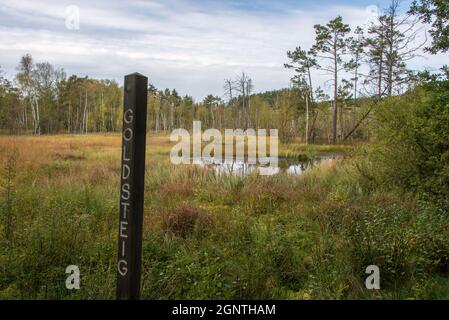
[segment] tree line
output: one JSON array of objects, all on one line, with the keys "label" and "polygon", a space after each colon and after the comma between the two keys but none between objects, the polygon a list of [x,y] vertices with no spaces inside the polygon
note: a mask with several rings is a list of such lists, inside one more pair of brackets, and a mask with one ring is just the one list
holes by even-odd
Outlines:
[{"label": "tree line", "polygon": [[[224,79],[222,97],[210,95],[198,103],[190,96],[180,96],[175,89],[158,90],[151,84],[148,89],[148,131],[169,131],[180,127],[190,129],[194,120],[201,120],[204,128],[255,128],[277,128],[283,142],[299,137],[305,143],[322,141],[331,142],[369,138],[369,114],[381,99],[406,93],[419,82],[418,74],[406,66],[426,43],[417,37],[422,30],[415,29],[419,19],[431,26],[430,34],[433,40],[427,51],[432,54],[447,49],[448,28],[447,24],[448,8],[444,2],[427,0],[415,1],[407,13],[400,13],[399,0],[392,0],[390,4],[369,26],[352,28],[339,16],[325,24],[314,25],[315,43],[308,49],[300,45],[288,52],[285,67],[295,71],[289,88],[261,93],[254,93],[254,83],[251,77],[244,72],[232,79]],[[5,78],[0,71],[0,128],[9,133],[53,134],[57,133],[82,134],[102,132],[114,132],[121,129],[123,96],[123,88],[113,80],[99,80],[73,75],[68,78],[63,69],[58,69],[47,62],[35,62],[30,54],[21,57],[17,69],[17,73],[12,81]],[[325,73],[329,79],[316,89],[314,75],[318,71]]]}]

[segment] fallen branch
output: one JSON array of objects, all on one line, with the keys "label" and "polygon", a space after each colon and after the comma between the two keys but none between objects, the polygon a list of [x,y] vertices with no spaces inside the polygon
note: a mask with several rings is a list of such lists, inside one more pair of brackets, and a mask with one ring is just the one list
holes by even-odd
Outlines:
[{"label": "fallen branch", "polygon": [[378,99],[377,101],[376,99],[374,103],[362,117],[350,132],[346,135],[342,141],[345,142],[358,128],[362,123],[368,116],[376,105],[378,104],[380,100]]}]

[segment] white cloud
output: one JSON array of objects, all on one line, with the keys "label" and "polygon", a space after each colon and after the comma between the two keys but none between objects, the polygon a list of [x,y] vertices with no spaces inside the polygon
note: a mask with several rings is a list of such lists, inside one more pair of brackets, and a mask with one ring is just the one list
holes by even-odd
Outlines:
[{"label": "white cloud", "polygon": [[[353,26],[365,23],[371,13],[361,6],[329,6],[279,12],[251,12],[232,9],[223,5],[218,8],[185,0],[181,1],[95,1],[79,0],[76,5],[80,7],[80,31],[65,29],[65,8],[72,2],[44,0],[39,1],[21,0],[0,0],[0,64],[11,76],[22,54],[31,53],[38,62],[44,60],[65,68],[67,72],[85,76],[114,78],[121,82],[124,74],[137,71],[149,76],[151,82],[160,88],[175,87],[182,94],[190,94],[199,99],[210,93],[222,95],[222,80],[244,71],[252,76],[257,91],[287,87],[292,73],[282,67],[287,60],[285,52],[300,44],[304,47],[312,46],[314,37],[313,24],[324,23],[338,14],[342,15],[345,21]],[[417,62],[420,67],[428,64],[438,66],[443,64],[441,56],[428,61]],[[323,82],[325,77],[317,73],[317,82]]]}]

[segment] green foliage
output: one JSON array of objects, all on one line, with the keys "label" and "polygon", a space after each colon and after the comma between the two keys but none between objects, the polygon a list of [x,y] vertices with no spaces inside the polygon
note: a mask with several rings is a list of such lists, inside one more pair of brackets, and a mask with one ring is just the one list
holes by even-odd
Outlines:
[{"label": "green foliage", "polygon": [[368,165],[370,169],[368,175],[384,186],[399,186],[404,189],[424,192],[433,195],[449,195],[449,80],[433,80],[402,96],[393,98],[383,101],[375,111],[375,119],[372,129],[375,135],[375,140],[369,151]]},{"label": "green foliage", "polygon": [[[250,176],[218,176],[198,168],[174,167],[160,157],[152,160],[146,174],[142,288],[142,297],[146,299],[294,299],[401,298],[445,297],[449,246],[448,203],[417,202],[414,196],[403,192],[397,194],[377,189],[366,183],[350,160],[330,168],[317,168],[300,177],[282,174],[274,177]],[[115,290],[115,269],[118,206],[116,190],[106,186],[118,184],[118,160],[110,169],[114,173],[101,179],[75,180],[69,185],[59,178],[79,174],[79,170],[67,168],[63,172],[50,174],[42,169],[30,178],[30,169],[24,169],[16,179],[15,197],[21,200],[11,203],[17,215],[13,246],[7,251],[0,251],[0,297],[7,299],[27,298],[44,299],[113,299]],[[371,293],[364,288],[365,267],[377,263],[381,268],[381,292]],[[81,289],[76,291],[65,290],[65,267],[71,264],[79,265],[81,273]],[[75,167],[78,162],[87,163],[87,158],[68,160],[67,164]],[[338,146],[320,146],[313,152],[330,150]],[[97,166],[107,158],[95,157]],[[29,179],[41,182],[33,185]],[[48,165],[62,161],[57,159]],[[2,234],[2,245],[6,240]]]},{"label": "green foliage", "polygon": [[382,271],[382,288],[391,288],[411,277],[412,272],[410,264],[412,262],[409,257],[411,248],[408,224],[410,219],[409,215],[401,208],[391,206],[387,208],[382,208],[376,207],[363,212],[359,212],[352,222],[347,231],[351,240],[352,246],[352,253],[354,261],[354,271],[359,274],[361,278],[364,278],[363,267],[372,264],[377,265]]},{"label": "green foliage", "polygon": [[425,49],[433,54],[440,52],[445,52],[449,50],[449,5],[447,1],[433,0],[414,0],[409,12],[413,14],[418,15],[423,22],[431,25],[431,29],[429,32],[433,40],[431,46]]},{"label": "green foliage", "polygon": [[7,155],[1,174],[0,179],[0,189],[2,200],[0,203],[0,221],[4,227],[3,226],[4,237],[9,248],[12,245],[14,232],[14,223],[16,213],[14,209],[15,195],[15,179],[17,172],[16,173],[17,149],[12,149]]},{"label": "green foliage", "polygon": [[421,210],[416,219],[415,228],[419,230],[416,240],[416,251],[417,257],[416,261],[417,269],[417,273],[421,275],[426,275],[430,272],[440,273],[446,276],[449,272],[449,240],[448,235],[449,227],[449,217],[448,212],[449,204],[446,199],[435,204],[430,204],[425,202],[421,204]]}]

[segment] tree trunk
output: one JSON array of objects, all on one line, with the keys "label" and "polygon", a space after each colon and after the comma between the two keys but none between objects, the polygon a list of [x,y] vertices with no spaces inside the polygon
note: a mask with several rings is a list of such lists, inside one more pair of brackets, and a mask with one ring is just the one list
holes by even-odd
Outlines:
[{"label": "tree trunk", "polygon": [[37,100],[35,103],[36,125],[36,134],[39,135],[41,134],[40,123],[40,119],[39,104]]},{"label": "tree trunk", "polygon": [[337,104],[338,92],[338,65],[336,48],[334,48],[334,96],[333,115],[332,140],[334,144],[336,143],[337,139],[337,126],[338,108]]},{"label": "tree trunk", "polygon": [[309,98],[307,93],[306,98],[306,121],[305,138],[305,142],[306,146],[308,144],[309,130]]}]

